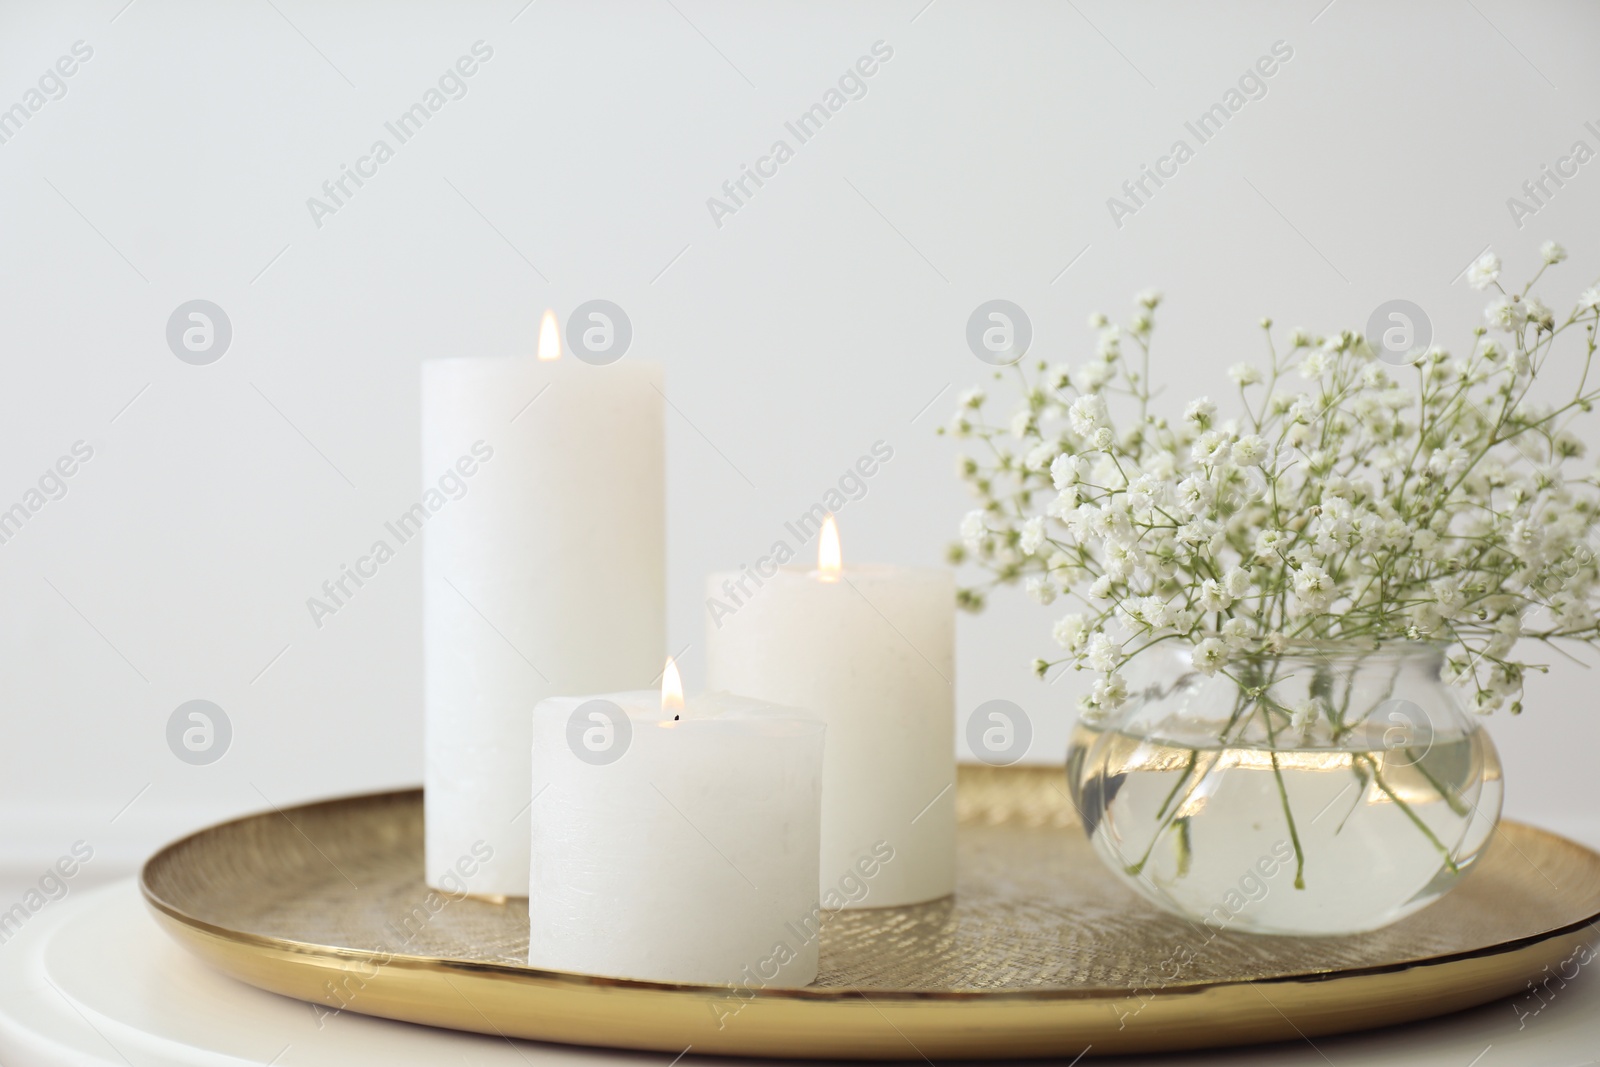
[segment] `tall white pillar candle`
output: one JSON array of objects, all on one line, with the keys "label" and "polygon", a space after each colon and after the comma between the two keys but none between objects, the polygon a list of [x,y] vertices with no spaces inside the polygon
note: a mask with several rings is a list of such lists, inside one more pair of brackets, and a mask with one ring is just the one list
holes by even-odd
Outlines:
[{"label": "tall white pillar candle", "polygon": [[722,693],[696,697],[676,713],[662,710],[659,692],[641,691],[544,700],[533,713],[529,966],[537,968],[652,981],[786,987],[804,986],[816,978],[821,917],[817,877],[824,725],[807,714]]},{"label": "tall white pillar candle", "polygon": [[463,857],[492,852],[470,887],[475,894],[515,896],[527,894],[530,715],[540,699],[559,693],[604,691],[650,684],[658,673],[665,642],[663,405],[660,365],[625,361],[598,367],[561,355],[554,317],[547,312],[538,355],[429,359],[422,367],[423,502],[407,515],[424,532],[425,872],[433,885]]},{"label": "tall white pillar candle", "polygon": [[[951,894],[955,883],[954,728],[954,579],[948,570],[840,564],[837,531],[830,516],[820,536],[818,568],[762,565],[710,577],[708,593],[715,606],[708,627],[708,675],[711,686],[806,709],[822,717],[828,726],[824,778],[820,886],[825,907],[875,907],[922,902]],[[895,856],[870,879],[857,878],[881,841]],[[856,881],[866,881],[865,893],[848,892]]]}]

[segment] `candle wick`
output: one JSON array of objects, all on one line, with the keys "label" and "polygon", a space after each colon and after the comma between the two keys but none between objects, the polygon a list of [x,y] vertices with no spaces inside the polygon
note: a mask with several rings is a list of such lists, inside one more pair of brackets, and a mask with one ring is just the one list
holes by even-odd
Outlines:
[{"label": "candle wick", "polygon": [[674,721],[679,721],[680,719],[680,715],[676,714],[674,716]]}]

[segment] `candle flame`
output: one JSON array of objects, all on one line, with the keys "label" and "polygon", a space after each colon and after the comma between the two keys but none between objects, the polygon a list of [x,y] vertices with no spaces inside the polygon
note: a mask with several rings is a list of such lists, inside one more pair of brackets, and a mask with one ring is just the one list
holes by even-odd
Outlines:
[{"label": "candle flame", "polygon": [[684,708],[684,692],[680,673],[672,657],[668,657],[662,678],[661,707],[664,714],[671,712],[675,720]]},{"label": "candle flame", "polygon": [[825,520],[819,537],[818,556],[818,570],[825,581],[837,581],[842,571],[842,555],[837,525],[833,515],[829,514]]},{"label": "candle flame", "polygon": [[553,311],[548,309],[543,313],[539,330],[537,357],[538,361],[554,361],[560,359],[562,347],[557,319]]}]

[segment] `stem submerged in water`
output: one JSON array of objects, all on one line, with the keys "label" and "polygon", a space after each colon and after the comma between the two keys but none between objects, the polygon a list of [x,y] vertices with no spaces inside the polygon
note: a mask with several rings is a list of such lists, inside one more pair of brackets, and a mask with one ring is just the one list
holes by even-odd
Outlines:
[{"label": "stem submerged in water", "polygon": [[1304,855],[1282,774],[1276,744],[1276,730],[1268,713],[1264,715],[1268,732],[1269,742],[1273,747],[1270,753],[1270,759],[1281,804],[1286,820],[1296,862],[1294,889],[1305,890],[1304,869]]},{"label": "stem submerged in water", "polygon": [[1453,874],[1459,873],[1459,868],[1451,855],[1449,850],[1407,803],[1398,796],[1383,779],[1376,761],[1368,754],[1356,757],[1365,762],[1371,774],[1374,783],[1409,819],[1441,854],[1448,870]]},{"label": "stem submerged in water", "polygon": [[1463,801],[1436,778],[1423,762],[1426,752],[1423,757],[1414,757],[1412,749],[1408,748],[1404,750],[1407,756],[1412,758],[1412,764],[1446,803],[1454,814],[1464,817],[1469,813],[1469,808]]},{"label": "stem submerged in water", "polygon": [[1191,750],[1185,766],[1184,771],[1169,793],[1156,813],[1157,819],[1163,819],[1183,785],[1187,782],[1195,767],[1198,759],[1198,750]]}]

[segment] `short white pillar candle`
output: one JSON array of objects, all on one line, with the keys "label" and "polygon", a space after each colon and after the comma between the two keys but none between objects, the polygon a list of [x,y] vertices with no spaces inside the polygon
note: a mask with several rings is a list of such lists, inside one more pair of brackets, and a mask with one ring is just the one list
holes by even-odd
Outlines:
[{"label": "short white pillar candle", "polygon": [[[733,611],[719,610],[708,624],[708,674],[711,687],[809,710],[827,722],[820,878],[823,904],[830,909],[914,904],[950,895],[955,887],[954,580],[949,570],[867,565],[842,566],[837,529],[830,515],[820,531],[818,568],[766,566],[710,576],[708,596]],[[861,874],[886,852],[894,856],[868,879]]]},{"label": "short white pillar candle", "polygon": [[798,710],[715,692],[683,702],[670,664],[663,690],[543,699],[533,713],[529,966],[542,969],[662,982],[797,987],[817,977],[819,919],[818,866],[824,723]]}]

